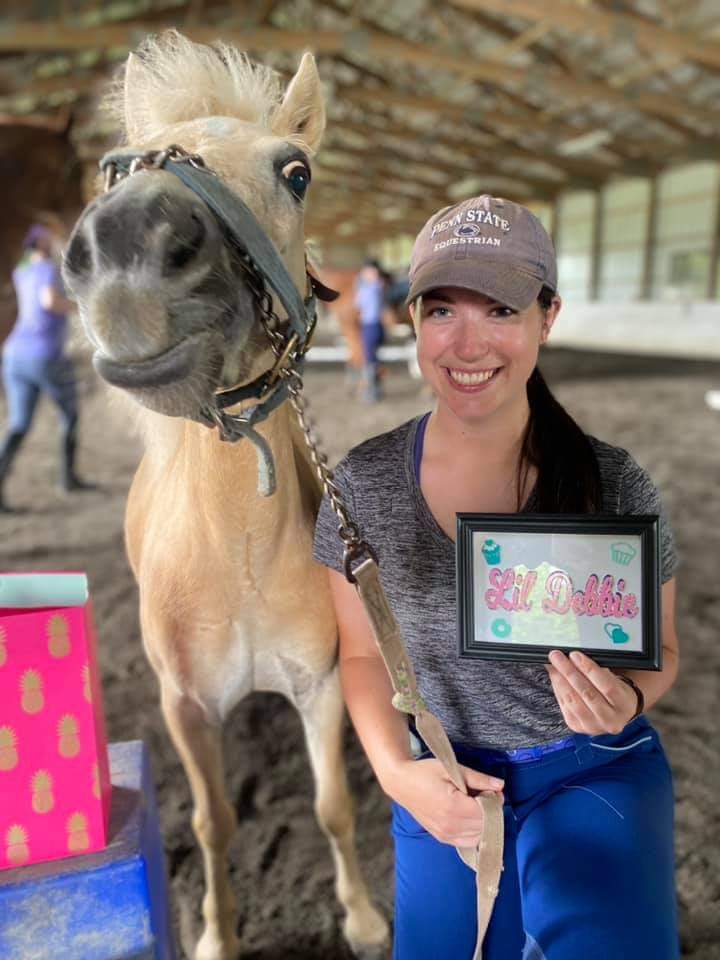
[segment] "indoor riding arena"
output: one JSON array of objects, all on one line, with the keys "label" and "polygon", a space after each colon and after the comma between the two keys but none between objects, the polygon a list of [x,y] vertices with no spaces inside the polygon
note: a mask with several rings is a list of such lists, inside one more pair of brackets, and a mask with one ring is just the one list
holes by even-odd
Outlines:
[{"label": "indoor riding arena", "polygon": [[[429,217],[470,197],[506,198],[530,208],[554,242],[562,307],[538,363],[553,393],[586,434],[627,450],[653,479],[673,531],[678,556],[676,618],[681,661],[676,682],[647,713],[665,746],[675,781],[675,867],[682,960],[720,960],[720,494],[720,6],[716,0],[364,0],[156,0],[32,2],[6,0],[0,20],[0,169],[4,186],[0,249],[0,341],[4,341],[0,493],[0,960],[182,960],[351,960],[390,960],[390,939],[352,951],[344,935],[333,855],[315,814],[315,780],[305,741],[328,732],[297,714],[314,647],[302,614],[328,607],[324,574],[311,578],[309,528],[280,530],[270,566],[251,559],[275,500],[290,517],[301,516],[286,492],[289,461],[274,445],[273,422],[295,422],[289,399],[249,426],[217,408],[212,416],[156,401],[99,355],[117,337],[128,360],[135,330],[147,338],[168,315],[161,293],[197,252],[186,230],[206,231],[235,270],[253,326],[245,330],[246,344],[260,344],[271,361],[234,366],[237,383],[247,384],[275,362],[264,331],[308,291],[287,298],[265,274],[265,314],[260,318],[258,255],[212,207],[186,221],[168,211],[175,193],[160,194],[137,216],[125,208],[67,246],[77,219],[98,217],[90,201],[140,189],[177,168],[231,184],[246,177],[245,202],[279,250],[271,255],[301,287],[304,235],[317,299],[317,328],[276,363],[294,363],[320,446],[332,468],[353,446],[435,408],[436,398],[417,364],[415,333],[406,303],[412,244]],[[6,573],[85,572],[98,651],[91,710],[105,721],[112,785],[98,792],[111,816],[105,844],[36,857],[26,824],[44,808],[36,795],[24,821],[21,797],[8,781],[26,729],[42,731],[41,696],[26,675],[45,675],[45,659],[24,661],[23,713],[5,714],[18,689],[10,655],[18,611],[8,598]],[[390,805],[345,714],[342,732],[360,869],[374,906],[391,925],[396,894]],[[69,316],[62,346],[63,390],[45,381],[23,398],[10,369],[17,352],[22,270],[41,261],[49,279],[41,290],[42,316]],[[213,792],[203,774],[221,716],[227,805],[205,806],[194,824],[209,839],[204,855],[193,829],[192,791],[160,706],[177,701],[175,742],[196,743],[196,793]],[[130,828],[130,786],[116,779],[116,745],[140,740],[148,760],[136,805],[138,856],[151,858],[134,908],[120,891]],[[241,611],[233,628],[257,651],[266,621],[295,639],[271,666],[238,646],[223,660],[215,639],[223,603]],[[232,82],[247,85],[237,115],[232,113],[227,47],[200,53],[184,72],[182,57],[219,41],[277,72],[280,105],[240,67]],[[194,289],[193,342],[183,362],[191,366],[210,322],[225,331],[213,343],[231,344],[238,322],[219,264],[209,281],[223,305],[207,320]],[[144,452],[176,470],[151,501],[145,467],[129,519],[133,575],[124,530],[129,489]],[[193,533],[188,547],[176,530],[180,462],[192,462],[191,434],[201,445],[182,522]],[[370,351],[361,288],[369,275],[378,290],[375,347]],[[220,946],[208,935],[217,914],[232,917],[237,912]],[[226,852],[214,810],[238,822]],[[269,163],[266,146],[280,136],[294,149]],[[154,286],[141,271],[167,242]],[[242,151],[237,119],[244,130],[271,124]],[[197,617],[188,598],[202,581],[205,605]],[[31,745],[40,752],[56,735],[50,723]],[[159,544],[151,558],[137,546],[152,531]],[[53,592],[34,606],[63,615]],[[458,243],[481,236],[474,223],[454,236]],[[611,953],[607,960],[659,960],[649,955]],[[137,946],[114,928],[144,929]],[[217,377],[236,362],[214,353]],[[236,477],[225,469],[238,451],[245,458]],[[296,659],[299,672],[264,682]],[[88,908],[62,920],[73,897]],[[259,494],[274,466],[277,491]],[[102,923],[89,904],[96,893],[104,903]],[[211,710],[200,690],[221,690]],[[115,158],[102,177],[98,162],[112,150]],[[251,503],[252,535],[239,529]],[[157,49],[172,51],[152,73]],[[74,413],[63,406],[74,381]],[[122,157],[143,153],[131,172]],[[96,733],[100,771],[106,742]],[[192,120],[193,141],[177,139]],[[301,543],[305,563],[288,560]],[[310,161],[296,145],[311,142]],[[186,584],[182,598],[166,584]]]}]

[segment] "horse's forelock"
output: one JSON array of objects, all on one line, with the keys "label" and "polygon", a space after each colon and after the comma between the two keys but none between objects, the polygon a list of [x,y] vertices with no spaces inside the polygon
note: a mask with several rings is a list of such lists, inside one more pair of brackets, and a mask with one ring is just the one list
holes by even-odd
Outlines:
[{"label": "horse's forelock", "polygon": [[280,78],[274,69],[250,62],[244,54],[233,47],[219,43],[213,46],[194,43],[172,29],[157,37],[148,38],[128,60],[124,69],[118,77],[104,103],[104,109],[123,130],[127,141],[137,145],[151,139],[165,127],[203,117],[224,116],[267,127],[281,100]]}]

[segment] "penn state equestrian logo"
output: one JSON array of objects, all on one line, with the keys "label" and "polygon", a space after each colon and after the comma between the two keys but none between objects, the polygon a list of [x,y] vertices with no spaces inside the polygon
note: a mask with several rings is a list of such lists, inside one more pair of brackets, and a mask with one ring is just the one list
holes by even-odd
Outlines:
[{"label": "penn state equestrian logo", "polygon": [[477,236],[480,232],[480,227],[475,223],[465,223],[456,227],[453,232],[455,236],[468,238]]}]

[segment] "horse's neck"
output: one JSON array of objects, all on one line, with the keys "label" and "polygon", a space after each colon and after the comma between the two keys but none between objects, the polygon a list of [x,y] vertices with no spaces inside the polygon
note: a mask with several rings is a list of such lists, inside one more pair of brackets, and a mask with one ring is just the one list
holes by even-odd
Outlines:
[{"label": "horse's neck", "polygon": [[274,496],[266,497],[258,493],[258,456],[255,446],[246,438],[233,443],[220,441],[217,431],[185,420],[173,441],[159,444],[159,457],[155,457],[151,444],[148,450],[153,475],[167,486],[168,494],[185,503],[187,510],[231,528],[236,523],[246,529],[261,524],[268,533],[274,524],[285,524],[301,517],[302,501],[293,444],[289,408],[284,404],[258,427],[271,449],[275,467],[277,486]]}]

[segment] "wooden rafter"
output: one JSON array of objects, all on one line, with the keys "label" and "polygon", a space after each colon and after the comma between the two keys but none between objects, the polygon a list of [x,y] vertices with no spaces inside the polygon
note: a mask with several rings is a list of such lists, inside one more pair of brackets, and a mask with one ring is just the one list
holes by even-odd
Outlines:
[{"label": "wooden rafter", "polygon": [[542,21],[560,29],[564,32],[586,36],[590,33],[605,42],[611,42],[620,37],[627,37],[643,49],[660,53],[678,54],[681,58],[720,69],[720,44],[697,35],[682,33],[648,21],[636,15],[608,11],[589,4],[580,4],[566,0],[552,0],[552,4],[539,0],[449,0],[453,5],[464,9],[490,11],[507,16],[514,16],[533,22]]},{"label": "wooden rafter", "polygon": [[[359,48],[371,56],[438,70],[468,79],[527,88],[529,71],[480,59],[452,57],[451,52],[425,44],[414,43],[364,27],[358,31],[337,30],[295,31],[265,27],[242,30],[223,30],[223,39],[246,49],[255,51],[312,49],[317,53],[349,53]],[[0,50],[30,50],[34,51],[73,50],[115,46],[134,47],[138,30],[143,31],[142,21],[98,27],[91,30],[67,26],[59,22],[16,22],[6,32],[0,33]],[[609,86],[587,81],[568,80],[567,76],[549,68],[542,68],[542,83],[548,93],[589,102],[599,99],[630,109],[662,116],[684,118],[703,125],[718,124],[720,112],[676,103],[671,99],[653,94],[639,94],[630,98]],[[219,37],[217,28],[194,25],[186,31],[191,38],[203,42],[211,42]],[[459,4],[472,5],[486,0],[452,0]],[[532,0],[508,0],[513,3],[533,5]],[[506,0],[488,0],[492,5]],[[538,78],[530,79],[531,84],[538,84]]]}]

